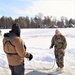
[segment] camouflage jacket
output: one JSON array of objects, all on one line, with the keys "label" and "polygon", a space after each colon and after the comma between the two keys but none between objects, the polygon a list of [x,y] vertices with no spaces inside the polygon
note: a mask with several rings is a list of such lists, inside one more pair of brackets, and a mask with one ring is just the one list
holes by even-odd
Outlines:
[{"label": "camouflage jacket", "polygon": [[51,44],[52,48],[53,46],[57,49],[61,49],[61,48],[65,50],[65,49],[67,45],[66,38],[62,35],[57,35],[59,36],[55,35],[52,37]]}]

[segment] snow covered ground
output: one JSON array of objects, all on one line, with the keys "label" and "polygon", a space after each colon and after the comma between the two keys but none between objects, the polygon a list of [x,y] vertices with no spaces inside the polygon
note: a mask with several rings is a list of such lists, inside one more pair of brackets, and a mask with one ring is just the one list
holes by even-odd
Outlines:
[{"label": "snow covered ground", "polygon": [[[22,29],[21,32],[21,36],[23,40],[24,40],[27,47],[27,51],[33,54],[34,58],[30,61],[29,62],[26,58],[25,67],[26,69],[25,74],[28,75],[48,75],[45,73],[50,73],[56,69],[57,67],[56,62],[55,64],[54,49],[51,49],[50,51],[49,47],[51,43],[51,39],[52,37],[55,33],[55,29],[56,31],[55,27],[54,29]],[[75,69],[75,28],[62,28],[58,29],[60,30],[62,34],[66,37],[68,45],[67,46],[64,60],[65,60],[64,65],[65,63],[64,72],[65,73],[59,74],[55,74],[58,75],[75,75],[75,71],[74,73]],[[0,36],[0,43],[1,41],[0,46],[0,75],[11,75],[10,72],[9,67],[8,69],[8,64],[6,56],[4,52],[3,53],[2,43],[3,35],[4,33],[9,31],[9,29],[2,29],[2,36]]]}]

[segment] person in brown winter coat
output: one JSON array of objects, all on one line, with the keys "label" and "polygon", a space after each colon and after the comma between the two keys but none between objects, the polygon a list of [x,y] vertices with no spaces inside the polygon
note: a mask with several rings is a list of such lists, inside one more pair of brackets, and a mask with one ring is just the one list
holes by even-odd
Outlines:
[{"label": "person in brown winter coat", "polygon": [[3,49],[7,56],[9,67],[11,71],[11,75],[24,75],[24,58],[28,58],[30,61],[33,57],[34,56],[30,53],[26,52],[26,47],[23,40],[21,39],[20,34],[21,30],[20,32],[20,27],[18,23],[14,23],[12,26],[11,32],[10,30],[9,32],[4,34],[3,43]]}]

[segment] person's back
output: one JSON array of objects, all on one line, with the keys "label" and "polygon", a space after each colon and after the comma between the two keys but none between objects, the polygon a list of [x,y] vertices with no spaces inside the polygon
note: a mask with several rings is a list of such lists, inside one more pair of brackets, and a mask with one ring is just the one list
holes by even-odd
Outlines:
[{"label": "person's back", "polygon": [[4,35],[3,42],[3,47],[4,51],[7,55],[7,57],[10,69],[11,69],[12,75],[24,75],[24,57],[29,58],[31,60],[33,56],[29,53],[27,52],[26,51],[25,45],[23,41],[20,36],[20,28],[18,24],[13,24],[11,32],[10,30],[9,33],[5,33]]},{"label": "person's back", "polygon": [[[24,59],[25,58],[23,57],[28,57],[28,53],[26,51],[24,47],[24,43],[22,39],[14,34],[15,33],[8,33],[4,35],[5,39],[4,37],[3,42],[4,46],[3,44],[4,48],[4,51],[7,55],[8,60],[9,64],[10,65],[11,65],[15,66],[20,64],[23,63]],[[26,55],[27,56],[25,56],[25,55]]]}]

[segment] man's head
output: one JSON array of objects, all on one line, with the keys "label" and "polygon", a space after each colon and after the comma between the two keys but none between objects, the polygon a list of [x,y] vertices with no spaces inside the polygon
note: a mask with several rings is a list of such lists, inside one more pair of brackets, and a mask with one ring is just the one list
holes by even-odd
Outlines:
[{"label": "man's head", "polygon": [[57,35],[57,36],[61,34],[59,30],[57,28],[55,31],[55,35]]},{"label": "man's head", "polygon": [[14,23],[12,26],[12,30],[10,30],[18,36],[20,36],[20,25],[18,23]]}]

